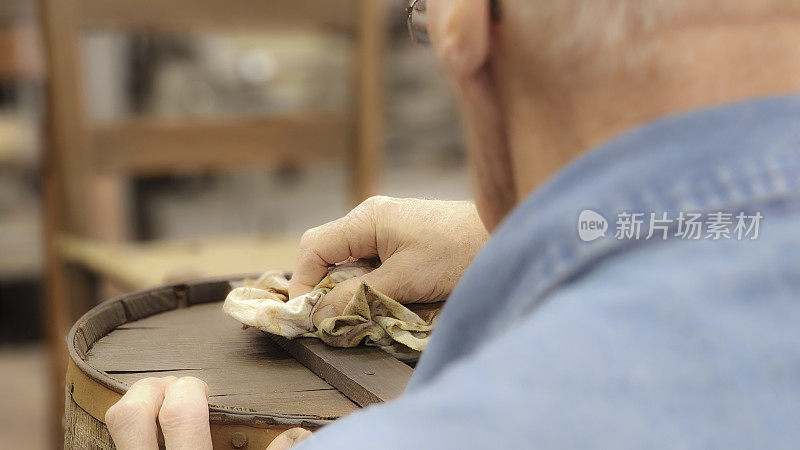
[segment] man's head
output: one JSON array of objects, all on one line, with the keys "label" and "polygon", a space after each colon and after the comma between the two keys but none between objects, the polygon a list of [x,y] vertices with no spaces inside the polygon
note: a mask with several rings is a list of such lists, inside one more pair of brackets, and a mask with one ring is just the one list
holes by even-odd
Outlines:
[{"label": "man's head", "polygon": [[488,0],[427,0],[429,29],[433,45],[446,73],[456,87],[461,106],[477,184],[476,201],[486,228],[493,229],[512,207],[553,172],[584,151],[632,127],[664,115],[729,101],[792,91],[800,88],[800,0],[497,0],[501,17],[493,21]]}]

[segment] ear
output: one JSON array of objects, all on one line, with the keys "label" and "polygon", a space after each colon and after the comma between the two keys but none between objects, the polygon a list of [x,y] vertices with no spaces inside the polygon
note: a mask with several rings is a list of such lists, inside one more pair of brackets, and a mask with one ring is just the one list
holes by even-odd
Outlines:
[{"label": "ear", "polygon": [[489,53],[491,17],[489,0],[427,0],[428,28],[432,43],[435,49],[440,62],[453,78],[458,81],[463,81],[476,75],[486,65]]}]

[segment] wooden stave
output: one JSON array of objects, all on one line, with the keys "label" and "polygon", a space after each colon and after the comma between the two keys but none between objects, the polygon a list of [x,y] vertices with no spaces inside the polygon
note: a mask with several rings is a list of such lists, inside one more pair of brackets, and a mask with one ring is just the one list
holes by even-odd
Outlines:
[{"label": "wooden stave", "polygon": [[[82,316],[73,326],[67,336],[67,344],[70,358],[66,379],[66,402],[102,424],[106,410],[127,391],[127,386],[93,367],[85,361],[87,351],[100,339],[121,325],[168,311],[206,303],[216,302],[225,297],[232,287],[230,283],[250,279],[257,278],[258,274],[213,277],[168,284],[126,294],[101,303]],[[249,448],[263,448],[282,431],[294,427],[302,427],[313,431],[331,422],[331,419],[314,418],[303,415],[292,415],[245,411],[209,404],[209,411],[214,448],[238,448],[234,443],[242,443],[242,437]],[[104,326],[96,327],[94,321],[110,319]],[[70,448],[66,439],[70,434],[68,429],[65,438],[65,447]],[[91,399],[98,398],[106,399],[98,402]]]}]

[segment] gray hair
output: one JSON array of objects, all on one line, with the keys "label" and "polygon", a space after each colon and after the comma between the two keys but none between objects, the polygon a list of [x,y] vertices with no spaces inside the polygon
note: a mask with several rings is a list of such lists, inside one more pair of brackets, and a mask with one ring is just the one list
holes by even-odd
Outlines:
[{"label": "gray hair", "polygon": [[[590,53],[600,48],[607,49],[614,48],[635,34],[648,33],[674,18],[672,14],[687,4],[687,0],[503,0],[503,10],[513,11],[513,14],[505,14],[504,20],[508,19],[520,35],[518,40],[521,45],[533,45],[538,57],[548,60],[559,59],[567,55],[581,55]],[[544,26],[545,30],[531,30],[537,24]]]}]

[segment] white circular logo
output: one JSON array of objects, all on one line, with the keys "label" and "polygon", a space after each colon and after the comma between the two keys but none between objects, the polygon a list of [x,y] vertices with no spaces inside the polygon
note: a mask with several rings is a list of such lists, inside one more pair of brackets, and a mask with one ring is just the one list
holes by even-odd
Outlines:
[{"label": "white circular logo", "polygon": [[608,221],[601,214],[589,209],[581,211],[578,218],[578,233],[581,240],[585,242],[591,242],[605,235],[608,228]]}]

